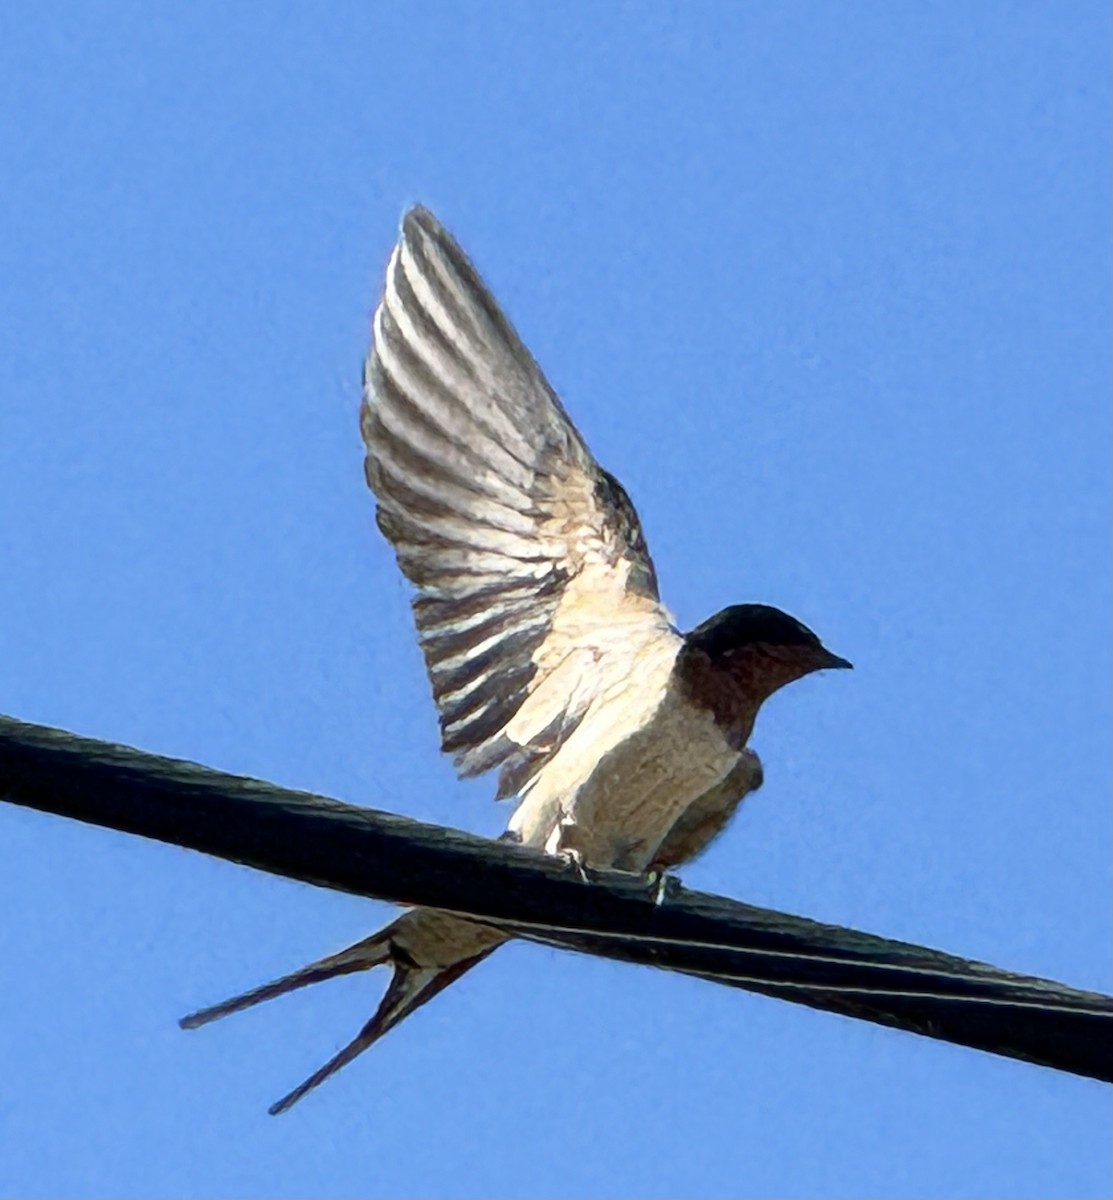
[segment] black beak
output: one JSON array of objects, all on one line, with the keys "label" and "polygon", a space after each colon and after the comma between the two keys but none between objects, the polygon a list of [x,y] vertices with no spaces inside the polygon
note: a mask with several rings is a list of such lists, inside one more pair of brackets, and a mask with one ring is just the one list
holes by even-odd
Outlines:
[{"label": "black beak", "polygon": [[826,657],[822,664],[820,669],[853,669],[853,664],[846,659],[825,650]]}]

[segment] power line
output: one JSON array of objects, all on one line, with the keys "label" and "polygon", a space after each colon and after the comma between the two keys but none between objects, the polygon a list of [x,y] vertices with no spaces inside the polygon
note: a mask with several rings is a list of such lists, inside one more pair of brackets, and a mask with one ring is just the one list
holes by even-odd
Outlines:
[{"label": "power line", "polygon": [[151,754],[0,716],[0,800],[181,846],[312,884],[393,902],[442,908],[491,922],[531,940],[670,970],[1113,1083],[1113,997],[972,962],[945,953],[673,886],[660,891],[643,877],[612,871],[593,872],[590,884],[570,864],[532,850]]}]

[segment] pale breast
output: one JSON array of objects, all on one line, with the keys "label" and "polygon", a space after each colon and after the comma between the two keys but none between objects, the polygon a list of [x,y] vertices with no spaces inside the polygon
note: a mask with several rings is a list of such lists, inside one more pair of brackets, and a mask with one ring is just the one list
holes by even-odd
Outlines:
[{"label": "pale breast", "polygon": [[542,847],[551,853],[574,849],[591,865],[643,870],[670,829],[689,804],[716,784],[733,768],[739,756],[707,710],[698,709],[685,699],[672,674],[680,639],[674,642],[659,640],[641,651],[624,674],[599,692],[584,720],[526,790],[510,825],[525,843]]}]

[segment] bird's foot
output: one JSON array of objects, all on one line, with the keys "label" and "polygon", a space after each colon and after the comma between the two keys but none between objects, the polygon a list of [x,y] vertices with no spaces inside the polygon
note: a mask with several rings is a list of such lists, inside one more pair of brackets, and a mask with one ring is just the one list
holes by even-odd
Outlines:
[{"label": "bird's foot", "polygon": [[660,906],[675,897],[682,887],[681,880],[676,875],[670,874],[667,867],[653,864],[644,873],[647,891],[655,906]]},{"label": "bird's foot", "polygon": [[565,862],[574,866],[581,880],[586,883],[595,882],[588,866],[580,829],[572,817],[565,815],[558,823],[554,845],[550,845],[549,849]]},{"label": "bird's foot", "polygon": [[584,858],[583,854],[579,849],[569,846],[562,846],[556,855],[566,863],[574,867],[582,882],[589,883],[594,882]]}]

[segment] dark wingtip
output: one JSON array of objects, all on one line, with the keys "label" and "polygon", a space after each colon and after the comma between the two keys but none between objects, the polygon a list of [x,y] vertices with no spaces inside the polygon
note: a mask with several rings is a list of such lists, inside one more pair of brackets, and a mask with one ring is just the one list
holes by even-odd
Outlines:
[{"label": "dark wingtip", "polygon": [[421,203],[415,203],[404,213],[401,226],[403,235],[412,239],[418,232],[437,237],[443,232],[443,227],[431,210]]}]

